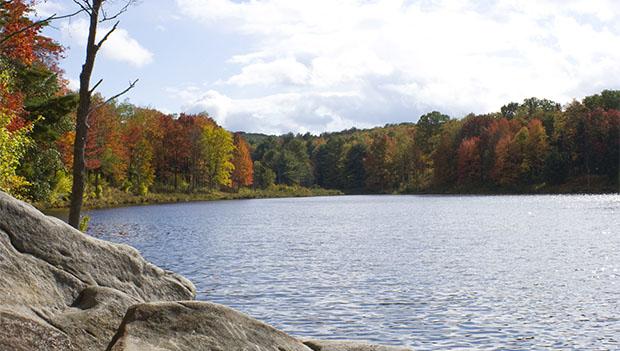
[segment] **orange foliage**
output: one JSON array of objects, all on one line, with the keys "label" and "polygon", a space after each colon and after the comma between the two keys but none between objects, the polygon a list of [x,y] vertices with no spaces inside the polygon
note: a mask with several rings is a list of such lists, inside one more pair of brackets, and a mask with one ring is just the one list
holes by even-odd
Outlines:
[{"label": "orange foliage", "polygon": [[61,155],[63,163],[67,169],[71,169],[73,161],[73,148],[75,137],[75,131],[70,131],[61,136],[56,142],[56,145]]},{"label": "orange foliage", "polygon": [[[63,48],[50,38],[40,35],[43,24],[33,26],[33,22],[28,16],[32,11],[36,1],[13,0],[1,2],[0,13],[0,38],[8,38],[0,47],[0,56],[9,60],[4,65],[17,65],[30,66],[34,64],[42,64],[54,72],[62,73],[58,66],[58,61],[63,52]],[[20,129],[27,125],[24,107],[24,94],[4,81],[0,81],[0,108],[14,116],[8,128],[12,131]],[[59,79],[62,87],[65,80]]]},{"label": "orange foliage", "polygon": [[35,1],[12,0],[7,2],[3,2],[3,8],[0,14],[5,22],[1,30],[0,35],[5,38],[12,35],[0,48],[2,55],[27,65],[32,65],[35,61],[39,62],[56,71],[58,70],[57,63],[64,49],[50,38],[40,35],[43,25],[44,24],[33,26],[25,30],[23,30],[34,23],[28,16],[32,11]]},{"label": "orange foliage", "polygon": [[234,136],[234,141],[235,149],[232,161],[235,168],[232,173],[232,177],[233,187],[238,188],[241,186],[248,186],[253,184],[253,162],[250,153],[250,149],[248,144],[244,138],[240,134],[236,133]]},{"label": "orange foliage", "polygon": [[86,169],[92,171],[100,171],[105,174],[112,176],[111,180],[118,183],[124,179],[127,168],[128,151],[126,146],[123,142],[122,138],[121,123],[113,105],[103,105],[91,113],[88,120],[89,130],[85,151],[86,165]]},{"label": "orange foliage", "polygon": [[11,92],[9,87],[6,87],[4,84],[0,83],[0,109],[6,112],[13,117],[10,123],[7,127],[8,130],[12,132],[20,129],[26,126],[27,122],[23,116],[25,112],[23,107],[24,103],[24,95],[20,92]]},{"label": "orange foliage", "polygon": [[513,142],[512,135],[508,134],[502,137],[498,142],[495,148],[495,163],[491,174],[494,181],[501,186],[515,186],[519,173],[519,166],[520,162],[518,150],[515,143]]},{"label": "orange foliage", "polygon": [[462,141],[457,152],[458,158],[458,183],[462,185],[475,184],[479,182],[481,178],[481,159],[479,143],[480,145],[480,138],[476,136]]}]

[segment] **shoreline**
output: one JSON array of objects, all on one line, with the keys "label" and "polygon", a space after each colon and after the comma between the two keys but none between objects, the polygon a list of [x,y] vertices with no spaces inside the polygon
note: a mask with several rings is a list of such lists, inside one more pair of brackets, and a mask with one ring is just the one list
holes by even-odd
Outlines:
[{"label": "shoreline", "polygon": [[[101,197],[95,198],[85,199],[83,210],[92,210],[123,207],[193,202],[258,199],[281,198],[330,196],[346,195],[342,191],[318,188],[312,188],[285,186],[276,186],[276,187],[265,189],[242,189],[237,192],[225,192],[221,191],[186,193],[187,192],[152,192],[145,195],[136,195],[124,192],[118,189],[113,188],[107,189]],[[38,209],[45,212],[64,211],[69,210],[68,200],[63,200],[56,203],[49,203],[41,202],[32,204]]]},{"label": "shoreline", "polygon": [[[223,192],[199,193],[184,193],[180,192],[162,193],[153,193],[143,196],[127,194],[118,200],[98,199],[93,202],[86,202],[83,209],[84,211],[127,207],[159,205],[195,202],[228,201],[235,200],[270,199],[335,196],[466,196],[515,196],[592,195],[620,195],[620,190],[597,189],[593,191],[525,191],[518,192],[500,191],[447,191],[443,192],[437,191],[382,193],[346,192],[338,190],[315,188],[297,188],[298,192],[255,190],[250,190],[234,193]],[[44,213],[64,212],[70,210],[68,205],[66,201],[56,204],[36,203],[32,205]]]}]

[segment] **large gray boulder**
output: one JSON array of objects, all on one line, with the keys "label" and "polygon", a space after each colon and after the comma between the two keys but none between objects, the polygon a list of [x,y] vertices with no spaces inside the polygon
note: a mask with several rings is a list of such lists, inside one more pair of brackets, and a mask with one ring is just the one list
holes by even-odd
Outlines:
[{"label": "large gray boulder", "polygon": [[170,351],[183,350],[206,351],[245,350],[264,351],[310,351],[312,350],[296,339],[272,327],[225,306],[206,302],[189,301],[185,302],[168,302],[139,304],[130,308],[107,351]]},{"label": "large gray boulder", "polygon": [[[0,192],[0,349],[49,350],[104,350],[114,334],[129,306],[146,301],[167,301],[192,299],[195,295],[195,287],[187,279],[152,265],[141,257],[137,250],[129,246],[110,243],[87,236],[57,219],[45,216],[33,207]],[[7,343],[13,344],[10,349],[3,346]]]}]

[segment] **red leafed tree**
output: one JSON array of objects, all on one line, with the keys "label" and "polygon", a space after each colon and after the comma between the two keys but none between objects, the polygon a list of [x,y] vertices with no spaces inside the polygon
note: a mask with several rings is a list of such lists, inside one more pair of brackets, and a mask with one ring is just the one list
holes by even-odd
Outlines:
[{"label": "red leafed tree", "polygon": [[86,169],[92,173],[102,176],[117,185],[123,181],[126,175],[128,156],[127,148],[123,140],[120,120],[113,105],[107,104],[92,112],[89,118],[89,128],[85,151],[85,159]]},{"label": "red leafed tree", "polygon": [[[34,22],[28,17],[33,10],[34,1],[14,0],[8,1],[0,0],[0,56],[4,60],[0,60],[0,70],[9,71],[13,68],[22,69],[36,64],[42,65],[55,72],[60,73],[57,64],[63,50],[62,46],[51,39],[40,34],[43,26],[47,22]],[[24,107],[25,94],[16,86],[8,86],[6,82],[0,82],[0,108],[14,116],[8,128],[11,132],[27,125]]]},{"label": "red leafed tree", "polygon": [[160,138],[153,145],[155,172],[157,179],[172,186],[174,190],[191,190],[197,188],[201,179],[201,174],[204,168],[201,159],[201,149],[200,138],[204,125],[216,123],[205,114],[182,114],[177,118],[167,115],[160,115],[158,119],[159,128],[162,134]]},{"label": "red leafed tree", "polygon": [[250,149],[248,144],[244,138],[237,132],[234,136],[234,140],[235,150],[232,162],[235,167],[231,175],[234,189],[238,189],[242,186],[249,186],[253,184],[253,162],[250,153]]},{"label": "red leafed tree", "polygon": [[19,91],[10,86],[7,82],[0,80],[0,110],[4,111],[13,117],[10,124],[8,125],[7,129],[12,132],[23,128],[26,124],[26,120],[22,117],[25,112],[23,108],[24,102],[24,95]]},{"label": "red leafed tree", "polygon": [[539,182],[542,178],[544,165],[549,151],[549,146],[545,129],[541,120],[537,119],[532,119],[528,124],[527,129],[528,127],[529,136],[527,144],[524,151],[525,153],[525,157],[530,168],[530,173],[528,179],[533,182]]},{"label": "red leafed tree", "polygon": [[52,69],[57,69],[57,63],[59,58],[63,51],[62,47],[50,38],[40,35],[43,26],[47,22],[35,23],[29,18],[35,1],[13,0],[9,1],[0,1],[0,15],[2,23],[0,30],[1,38],[4,38],[0,47],[2,55],[26,65],[31,65],[36,61],[41,63]]},{"label": "red leafed tree", "polygon": [[158,123],[159,127],[162,132],[162,138],[157,142],[153,144],[154,152],[154,162],[156,178],[162,182],[168,184],[172,184],[176,187],[176,180],[178,171],[174,163],[175,157],[174,153],[179,151],[172,147],[176,126],[172,116],[161,114],[158,119]]},{"label": "red leafed tree", "polygon": [[513,120],[509,121],[508,119],[502,117],[502,118],[495,120],[487,127],[486,132],[489,136],[490,145],[496,145],[498,141],[507,135],[513,136],[521,127],[518,121]]},{"label": "red leafed tree", "polygon": [[494,167],[492,171],[492,177],[496,184],[505,187],[514,187],[516,184],[519,176],[520,158],[519,151],[516,144],[513,141],[512,135],[506,133],[497,143],[495,147],[495,160]]},{"label": "red leafed tree", "polygon": [[458,183],[461,185],[470,185],[477,184],[481,178],[481,160],[479,142],[480,144],[480,138],[476,136],[462,141],[457,152],[458,158]]}]

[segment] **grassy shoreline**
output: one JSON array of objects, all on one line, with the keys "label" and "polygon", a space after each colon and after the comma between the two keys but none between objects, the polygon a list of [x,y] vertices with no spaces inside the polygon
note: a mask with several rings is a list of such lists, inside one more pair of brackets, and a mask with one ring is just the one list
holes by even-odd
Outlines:
[{"label": "grassy shoreline", "polygon": [[[145,195],[136,195],[113,188],[106,188],[98,198],[93,195],[86,197],[84,204],[85,210],[131,206],[201,201],[210,201],[244,199],[288,198],[295,197],[333,196],[342,195],[381,195],[381,193],[353,192],[345,192],[337,190],[318,188],[309,188],[297,186],[275,185],[266,189],[252,189],[244,188],[236,192],[211,191],[207,192],[152,192]],[[553,186],[546,185],[536,188],[506,189],[488,188],[466,189],[428,189],[420,191],[408,191],[389,193],[383,193],[383,195],[488,195],[548,195],[571,194],[620,194],[620,189],[614,184],[603,182],[598,179],[589,179],[582,178],[569,183]],[[40,210],[67,210],[69,205],[68,198],[54,203],[41,202],[33,204]]]},{"label": "grassy shoreline", "polygon": [[[237,192],[228,192],[218,191],[185,193],[187,192],[152,192],[145,195],[136,195],[113,188],[106,189],[99,197],[87,197],[84,202],[84,209],[88,210],[129,206],[174,203],[200,201],[210,201],[244,199],[286,198],[296,197],[333,196],[345,194],[338,190],[333,190],[318,188],[311,188],[287,186],[274,186],[266,189],[241,189]],[[63,200],[55,203],[34,203],[35,207],[42,210],[59,210],[68,209],[69,204],[67,200]]]}]

